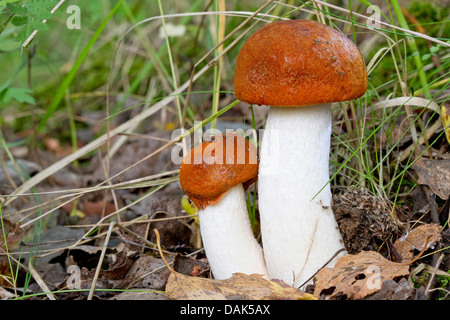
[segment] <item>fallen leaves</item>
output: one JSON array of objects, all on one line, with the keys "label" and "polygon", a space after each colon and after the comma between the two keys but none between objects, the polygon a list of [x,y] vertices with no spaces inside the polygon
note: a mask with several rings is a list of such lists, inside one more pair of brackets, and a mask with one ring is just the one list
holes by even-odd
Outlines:
[{"label": "fallen leaves", "polygon": [[[74,233],[77,229],[62,227],[54,227],[43,233],[41,247],[44,251],[58,249],[58,253],[36,259],[36,269],[52,289],[69,289],[76,285],[85,290],[96,287],[96,296],[101,299],[109,299],[112,290],[129,290],[134,292],[117,297],[117,299],[138,299],[207,300],[309,300],[346,298],[355,300],[366,299],[381,299],[404,300],[415,296],[416,290],[412,282],[419,273],[424,272],[445,275],[442,271],[424,263],[414,268],[411,262],[417,260],[425,250],[430,249],[444,238],[441,225],[433,224],[423,224],[413,229],[394,242],[393,246],[401,258],[398,262],[389,261],[379,253],[372,251],[363,251],[357,254],[349,254],[341,258],[334,268],[324,268],[316,275],[312,294],[306,293],[277,280],[268,280],[259,275],[235,274],[231,279],[217,280],[208,278],[208,264],[201,254],[197,257],[167,252],[168,248],[174,248],[177,244],[171,233],[180,234],[174,226],[174,219],[167,220],[165,216],[172,212],[174,218],[180,210],[165,202],[163,206],[155,201],[151,208],[153,223],[139,223],[129,226],[141,238],[127,234],[121,234],[118,240],[127,240],[106,250],[105,260],[98,274],[98,281],[93,282],[101,249],[99,245],[82,245],[62,250],[72,241],[60,241],[79,239],[79,235]],[[370,204],[373,198],[366,198],[352,208],[365,211],[350,211],[363,214],[380,215],[389,212],[377,203]],[[11,244],[22,238],[22,229],[4,219],[4,224],[7,243]],[[154,233],[159,251],[144,251],[142,246],[138,246],[139,240],[148,239],[152,230]],[[366,223],[365,227],[373,233],[385,234],[387,229],[378,228],[371,223]],[[85,293],[75,293],[59,294],[58,298],[72,299],[85,296]],[[77,266],[79,271],[76,284],[73,274],[68,273],[68,266]],[[45,277],[50,265],[54,269],[58,267],[59,276]],[[0,273],[11,277],[8,265],[4,264],[4,271]],[[164,260],[164,256],[169,257],[169,264]],[[7,283],[2,283],[5,288],[9,287]],[[0,292],[1,297],[8,292]],[[161,249],[162,244],[165,249],[164,253]],[[377,221],[374,216],[371,222]]]},{"label": "fallen leaves", "polygon": [[[163,255],[161,255],[167,267],[171,272],[166,285],[165,290],[166,295],[171,299],[180,300],[272,300],[317,300],[312,294],[305,293],[282,282],[274,280],[272,281],[265,280],[262,275],[255,274],[249,275],[238,273],[234,274],[231,278],[223,280],[217,280],[186,275],[179,273],[174,270],[167,264]],[[157,244],[160,251],[161,251],[159,230],[153,229],[157,238]]]},{"label": "fallen leaves", "polygon": [[379,253],[372,251],[364,251],[354,255],[348,255],[344,256],[338,260],[334,268],[324,268],[320,270],[316,276],[314,295],[318,297],[325,292],[332,297],[339,295],[345,295],[347,298],[355,300],[362,299],[380,290],[384,281],[389,280],[394,280],[401,277],[410,275],[408,264],[397,263],[387,260]]},{"label": "fallen leaves", "polygon": [[442,199],[445,200],[450,197],[450,160],[424,159],[418,159],[413,166],[414,169],[418,176],[418,183],[424,185],[428,185],[432,191]]},{"label": "fallen leaves", "polygon": [[400,238],[395,241],[394,246],[401,258],[403,262],[408,262],[414,259],[414,251],[420,252],[427,249],[434,247],[436,243],[440,241],[443,238],[441,236],[442,226],[435,224],[424,224],[413,229],[408,233],[404,236]]},{"label": "fallen leaves", "polygon": [[[20,240],[23,236],[23,232],[19,225],[15,224],[4,218],[2,218],[0,226],[1,227],[3,232],[0,232],[0,248],[4,250],[6,250],[8,245],[10,246]],[[5,236],[6,234],[6,240],[5,238],[4,234]]]},{"label": "fallen leaves", "polygon": [[221,280],[216,280],[196,277],[192,277],[175,272],[172,272],[166,285],[166,294],[169,298],[179,300],[317,300],[314,296],[294,288],[280,281],[270,281],[263,279],[262,275],[253,274],[249,275],[238,273],[229,279]]},{"label": "fallen leaves", "polygon": [[383,288],[387,292],[394,295],[400,292],[402,296],[406,296],[411,295],[412,287],[403,279],[404,282],[396,281],[411,275],[410,268],[412,262],[418,260],[427,249],[433,249],[442,239],[442,226],[435,224],[423,224],[413,229],[405,235],[395,241],[394,247],[401,259],[401,262],[395,262],[388,260],[378,253],[373,251],[363,251],[357,254],[349,254],[339,259],[334,268],[325,268],[319,271],[315,279],[315,285],[314,294],[317,298],[324,294],[331,298],[339,295],[343,295],[350,299],[358,300],[373,296]]}]

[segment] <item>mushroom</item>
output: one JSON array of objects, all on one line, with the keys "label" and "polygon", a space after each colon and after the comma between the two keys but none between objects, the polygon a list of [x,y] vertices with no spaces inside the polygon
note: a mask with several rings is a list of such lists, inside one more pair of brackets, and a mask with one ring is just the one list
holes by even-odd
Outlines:
[{"label": "mushroom", "polygon": [[179,178],[181,188],[199,209],[200,230],[206,255],[213,275],[215,279],[228,279],[235,273],[254,274],[260,274],[267,278],[268,273],[265,265],[262,248],[253,235],[249,219],[245,195],[245,190],[257,179],[258,167],[257,149],[248,139],[233,133],[216,136],[213,142],[206,141],[194,147],[184,158],[181,164]]},{"label": "mushroom", "polygon": [[355,44],[344,35],[328,26],[314,21],[304,20],[290,20],[271,23],[260,29],[250,36],[241,49],[236,60],[234,87],[236,97],[240,100],[252,104],[270,106],[261,145],[258,184],[258,200],[261,223],[262,242],[269,276],[298,287],[308,280],[341,249],[341,254],[336,256],[327,266],[333,266],[338,257],[346,253],[340,232],[331,207],[332,198],[329,183],[329,161],[331,126],[331,103],[356,99],[366,92],[368,84],[365,62]]}]

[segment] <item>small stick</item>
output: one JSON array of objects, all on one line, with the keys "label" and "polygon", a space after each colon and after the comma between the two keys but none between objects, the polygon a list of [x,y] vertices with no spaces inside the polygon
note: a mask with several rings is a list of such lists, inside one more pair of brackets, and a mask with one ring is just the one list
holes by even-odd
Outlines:
[{"label": "small stick", "polygon": [[434,281],[435,276],[438,269],[445,255],[446,254],[442,253],[436,263],[434,270],[428,283],[425,292],[425,296],[429,297],[428,296],[430,291],[430,288],[432,284]]},{"label": "small stick", "polygon": [[170,272],[175,273],[175,270],[171,268],[165,259],[165,257],[164,257],[160,243],[160,236],[158,231],[155,227],[153,230],[156,236],[157,240],[157,244],[159,252],[164,263],[169,270]]},{"label": "small stick", "polygon": [[55,296],[53,294],[39,274],[34,268],[32,265],[32,263],[30,263],[28,267],[28,270],[31,274],[40,287],[50,300],[56,300]]},{"label": "small stick", "polygon": [[426,250],[427,249],[430,238],[430,236],[427,236],[425,244],[421,251],[414,259],[409,262],[405,263],[407,265],[411,265],[416,261],[420,259],[420,258]]},{"label": "small stick", "polygon": [[155,244],[143,237],[131,230],[121,225],[122,224],[117,224],[118,227],[123,231],[133,236],[140,241],[146,245],[150,247],[155,249],[157,246]]},{"label": "small stick", "polygon": [[324,268],[335,258],[342,252],[343,252],[347,249],[343,248],[342,248],[335,252],[335,253],[322,267],[318,270],[309,278],[301,284],[302,285],[297,288],[300,288],[304,286],[306,284],[317,275],[318,272]]},{"label": "small stick", "polygon": [[[12,256],[9,257],[25,270],[29,272],[36,282],[47,296],[50,300],[56,300],[55,296],[53,294],[37,271],[36,271],[33,266],[31,261],[28,266],[28,267],[23,264],[23,263],[16,259]],[[0,251],[3,253],[8,254],[5,250],[0,247]],[[14,287],[14,291],[16,292],[15,284]],[[17,298],[17,293],[14,294]],[[36,257],[33,258],[36,259]],[[12,269],[11,272],[12,274]]]},{"label": "small stick", "polygon": [[116,222],[112,221],[109,227],[106,237],[105,242],[104,242],[101,254],[92,283],[88,298],[88,300],[91,300],[95,291],[95,288],[104,258],[109,241],[112,231],[116,224]]}]

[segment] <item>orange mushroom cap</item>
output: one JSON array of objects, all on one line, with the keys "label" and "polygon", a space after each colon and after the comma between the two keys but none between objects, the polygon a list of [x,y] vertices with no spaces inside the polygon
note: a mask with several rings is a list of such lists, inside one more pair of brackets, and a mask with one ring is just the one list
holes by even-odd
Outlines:
[{"label": "orange mushroom cap", "polygon": [[367,91],[368,81],[365,63],[356,45],[344,35],[328,26],[311,20],[290,20],[274,22],[263,27],[250,36],[239,52],[236,62],[234,81],[234,89],[236,97],[242,101],[252,104],[275,106],[299,106],[314,105],[355,99],[363,95]]},{"label": "orange mushroom cap", "polygon": [[258,169],[258,157],[256,147],[245,138],[236,134],[227,134],[216,136],[216,140],[212,142],[205,141],[192,149],[184,158],[180,167],[179,179],[181,188],[185,193],[196,205],[200,209],[218,202],[227,191],[238,184],[242,183],[245,189],[257,179]]}]

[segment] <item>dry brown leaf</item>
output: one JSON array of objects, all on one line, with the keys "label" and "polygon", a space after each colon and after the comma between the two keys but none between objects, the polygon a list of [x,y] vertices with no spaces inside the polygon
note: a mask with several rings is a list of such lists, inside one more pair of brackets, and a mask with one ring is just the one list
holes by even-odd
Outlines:
[{"label": "dry brown leaf", "polygon": [[316,276],[314,294],[318,298],[322,292],[328,292],[332,291],[331,297],[342,294],[347,296],[350,299],[356,300],[364,298],[380,290],[384,281],[389,280],[395,280],[396,278],[409,275],[409,268],[407,264],[396,263],[388,260],[378,253],[373,251],[364,251],[354,255],[348,254],[339,259],[334,268],[324,268],[320,270]]},{"label": "dry brown leaf", "polygon": [[4,290],[1,286],[0,289],[0,299],[3,300],[11,299],[16,297],[15,295],[5,289]]},{"label": "dry brown leaf", "polygon": [[229,299],[250,300],[316,300],[316,298],[310,294],[305,293],[286,284],[280,281],[270,281],[263,279],[261,275],[254,274],[248,275],[237,273],[228,279],[222,280],[218,280],[196,277],[192,277],[175,272],[172,272],[168,280],[166,287],[166,294],[169,298],[177,300],[225,300]]},{"label": "dry brown leaf", "polygon": [[444,200],[448,199],[450,195],[450,160],[424,159],[420,159],[412,166],[418,175],[418,183],[424,185],[428,185],[434,193]]},{"label": "dry brown leaf", "polygon": [[[6,246],[10,247],[11,248],[13,244],[22,239],[23,235],[23,231],[18,224],[15,224],[6,219],[3,219],[2,226],[3,224],[3,231],[5,232],[0,232],[0,247],[4,250],[6,250]],[[6,234],[6,240],[5,242],[4,234]]]},{"label": "dry brown leaf", "polygon": [[437,224],[425,224],[412,229],[409,233],[395,241],[394,246],[398,253],[401,257],[403,262],[409,261],[413,259],[415,255],[414,252],[415,250],[419,252],[423,251],[425,244],[428,249],[434,246],[436,242],[438,242],[442,239],[441,235],[442,227]]}]

